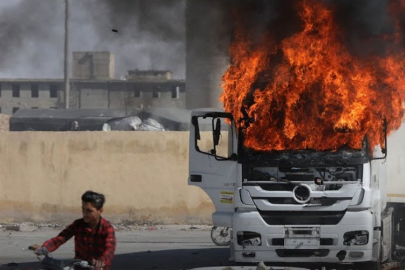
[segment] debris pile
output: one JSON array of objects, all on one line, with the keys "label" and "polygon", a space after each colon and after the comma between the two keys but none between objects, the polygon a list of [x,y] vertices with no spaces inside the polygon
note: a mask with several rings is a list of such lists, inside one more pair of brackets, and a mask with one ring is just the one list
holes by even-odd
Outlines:
[{"label": "debris pile", "polygon": [[133,130],[136,131],[165,131],[165,129],[162,124],[161,124],[157,121],[151,118],[148,118],[144,120],[136,116],[132,116],[128,117],[113,119],[105,123],[102,128],[103,131],[113,131],[111,130],[129,131]]}]

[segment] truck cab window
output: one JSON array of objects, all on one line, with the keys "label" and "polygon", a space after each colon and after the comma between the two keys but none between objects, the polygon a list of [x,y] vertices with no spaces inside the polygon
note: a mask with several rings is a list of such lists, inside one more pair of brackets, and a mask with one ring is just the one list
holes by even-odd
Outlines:
[{"label": "truck cab window", "polygon": [[195,123],[198,127],[194,129],[200,134],[198,136],[196,133],[196,149],[200,152],[220,158],[227,159],[231,156],[230,155],[228,137],[229,132],[230,128],[230,121],[227,121],[226,118],[212,117],[198,117]]}]

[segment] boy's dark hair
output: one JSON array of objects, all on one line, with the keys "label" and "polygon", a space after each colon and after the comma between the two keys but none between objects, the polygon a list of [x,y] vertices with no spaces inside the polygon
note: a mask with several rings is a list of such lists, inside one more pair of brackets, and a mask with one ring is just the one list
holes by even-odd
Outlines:
[{"label": "boy's dark hair", "polygon": [[87,191],[81,196],[82,201],[86,202],[90,202],[97,210],[100,210],[103,206],[105,202],[105,197],[103,194],[94,192],[92,191]]}]

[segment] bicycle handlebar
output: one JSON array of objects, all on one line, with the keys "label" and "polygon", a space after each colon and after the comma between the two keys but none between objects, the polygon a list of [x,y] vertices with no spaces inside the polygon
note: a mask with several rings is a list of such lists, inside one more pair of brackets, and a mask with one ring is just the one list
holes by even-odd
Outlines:
[{"label": "bicycle handlebar", "polygon": [[[28,249],[34,251],[44,268],[48,270],[56,270],[73,269],[77,266],[83,268],[92,269],[96,268],[94,266],[89,264],[89,262],[82,260],[74,260],[70,263],[65,266],[65,261],[57,259],[55,259],[49,255],[49,253],[46,249],[46,248],[39,251],[32,246],[29,246]],[[40,257],[43,256],[43,258]]]}]

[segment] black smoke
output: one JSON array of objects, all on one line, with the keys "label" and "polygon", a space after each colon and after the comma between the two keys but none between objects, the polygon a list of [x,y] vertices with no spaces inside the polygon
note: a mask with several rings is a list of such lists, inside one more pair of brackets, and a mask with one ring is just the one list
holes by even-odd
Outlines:
[{"label": "black smoke", "polygon": [[[393,11],[395,3],[399,0],[390,1],[384,0],[358,0],[354,1],[344,0],[338,0],[336,1],[329,1],[329,5],[334,9],[335,19],[336,23],[343,29],[343,34],[342,38],[353,55],[361,56],[382,55],[393,48],[393,41],[390,37],[394,35],[398,28],[396,19],[401,22],[403,15],[394,19]],[[402,47],[403,43],[399,44],[395,44]]]},{"label": "black smoke", "polygon": [[[388,51],[393,49],[393,41],[392,37],[398,29],[398,25],[405,30],[405,14],[393,14],[400,1],[398,0],[314,0],[324,4],[333,11],[334,21],[341,31],[339,33],[341,41],[346,44],[352,54],[359,56],[381,55]],[[303,23],[298,15],[297,3],[303,1],[289,0],[274,0],[270,1],[262,0],[235,0],[233,22],[237,21],[242,23],[247,31],[251,36],[253,41],[261,41],[263,37],[270,34],[278,42],[302,30]],[[399,44],[394,45],[404,46],[404,40]]]},{"label": "black smoke", "polygon": [[[185,78],[185,20],[184,16],[185,0],[156,0],[152,1],[142,0],[70,0],[70,51],[111,51],[116,57],[116,76],[125,75],[128,69],[158,69],[173,70],[175,78]],[[0,0],[0,77],[51,78],[63,78],[64,0]]]}]

